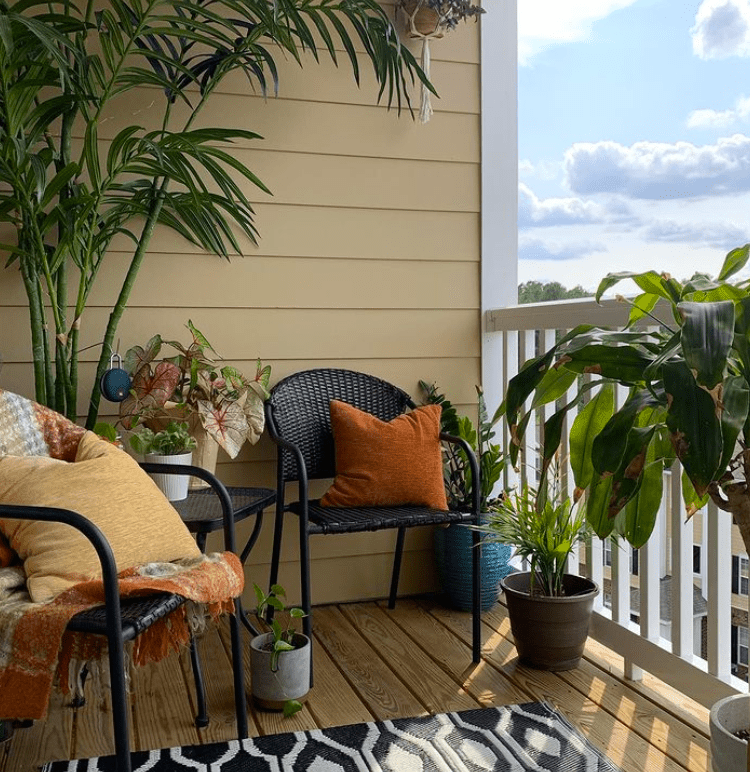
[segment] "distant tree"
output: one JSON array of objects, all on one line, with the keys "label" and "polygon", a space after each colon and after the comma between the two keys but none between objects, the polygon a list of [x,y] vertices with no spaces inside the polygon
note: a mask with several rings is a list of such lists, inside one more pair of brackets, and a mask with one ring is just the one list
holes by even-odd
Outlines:
[{"label": "distant tree", "polygon": [[580,284],[570,289],[568,289],[558,282],[551,282],[529,281],[520,284],[518,288],[518,304],[524,304],[545,302],[557,300],[592,297],[594,293],[585,290]]}]

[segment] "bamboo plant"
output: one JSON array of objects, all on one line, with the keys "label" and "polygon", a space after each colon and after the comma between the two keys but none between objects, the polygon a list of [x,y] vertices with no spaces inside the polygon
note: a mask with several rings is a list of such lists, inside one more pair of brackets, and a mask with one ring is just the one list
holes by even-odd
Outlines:
[{"label": "bamboo plant", "polygon": [[[655,271],[610,274],[599,283],[596,298],[625,279],[633,280],[642,292],[630,301],[629,321],[623,330],[609,330],[583,324],[561,337],[549,350],[526,363],[509,385],[504,407],[512,438],[512,461],[516,463],[532,413],[543,404],[555,403],[556,410],[543,424],[541,470],[543,479],[560,445],[565,416],[588,400],[570,427],[570,457],[577,499],[586,494],[587,519],[600,538],[619,533],[635,547],[643,546],[652,532],[662,496],[663,469],[671,468],[674,475],[682,468],[682,492],[688,516],[712,500],[718,508],[732,514],[750,551],[750,280],[736,278],[749,262],[750,244],[729,252],[716,279],[700,273],[685,283]],[[627,398],[616,408],[613,389],[617,384],[628,388]],[[575,396],[565,398],[571,388]]]},{"label": "bamboo plant", "polygon": [[[229,127],[197,127],[197,120],[226,75],[241,72],[253,93],[275,94],[278,87],[277,57],[291,58],[299,64],[322,55],[347,62],[357,83],[360,79],[360,59],[371,63],[379,88],[378,99],[398,108],[410,108],[408,88],[424,75],[410,53],[401,46],[387,15],[375,0],[108,0],[102,3],[72,3],[67,0],[0,0],[0,221],[7,224],[3,247],[9,254],[7,265],[18,268],[28,298],[36,400],[75,419],[82,342],[102,347],[86,420],[89,427],[95,424],[100,397],[98,383],[110,359],[118,327],[155,230],[165,226],[207,251],[225,258],[241,251],[239,234],[255,243],[256,229],[249,190],[270,191],[227,147],[260,139],[255,132]],[[114,238],[125,238],[133,249],[105,329],[91,329],[84,311]],[[149,130],[134,123],[121,128],[107,143],[99,141],[100,125],[135,88],[159,105],[160,126]],[[355,52],[355,41],[365,53]]]}]

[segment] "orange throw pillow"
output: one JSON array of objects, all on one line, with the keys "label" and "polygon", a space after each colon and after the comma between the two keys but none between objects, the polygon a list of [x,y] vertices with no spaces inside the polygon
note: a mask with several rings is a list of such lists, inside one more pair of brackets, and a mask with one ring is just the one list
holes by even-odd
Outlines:
[{"label": "orange throw pillow", "polygon": [[344,402],[333,400],[330,404],[331,419],[335,446],[336,474],[333,484],[321,499],[321,506],[338,507],[415,505],[443,510],[447,509],[439,435],[442,409],[437,405],[424,406],[385,422]]}]

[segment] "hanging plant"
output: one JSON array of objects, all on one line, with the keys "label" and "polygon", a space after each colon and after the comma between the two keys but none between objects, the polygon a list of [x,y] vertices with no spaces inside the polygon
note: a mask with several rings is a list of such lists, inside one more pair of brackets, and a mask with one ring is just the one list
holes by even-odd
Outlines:
[{"label": "hanging plant", "polygon": [[[430,40],[442,38],[446,32],[455,28],[461,20],[467,20],[472,17],[476,18],[485,11],[481,6],[474,4],[469,0],[398,0],[397,7],[405,16],[407,33],[410,38],[422,40],[421,66],[429,81],[430,75]],[[420,123],[428,123],[433,113],[431,103],[430,90],[423,85],[421,90]]]}]

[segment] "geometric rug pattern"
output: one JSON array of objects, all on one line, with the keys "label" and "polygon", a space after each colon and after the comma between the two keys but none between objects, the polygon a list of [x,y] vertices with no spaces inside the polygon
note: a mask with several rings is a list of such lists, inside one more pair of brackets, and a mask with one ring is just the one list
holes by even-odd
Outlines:
[{"label": "geometric rug pattern", "polygon": [[[545,772],[617,772],[617,768],[596,749],[561,715],[547,703],[536,703],[477,709],[431,716],[383,721],[257,737],[239,741],[132,753],[133,772],[326,772]],[[46,765],[42,772],[116,772],[114,756],[95,759],[57,762]]]}]

